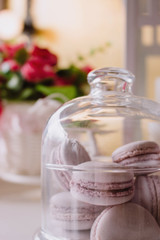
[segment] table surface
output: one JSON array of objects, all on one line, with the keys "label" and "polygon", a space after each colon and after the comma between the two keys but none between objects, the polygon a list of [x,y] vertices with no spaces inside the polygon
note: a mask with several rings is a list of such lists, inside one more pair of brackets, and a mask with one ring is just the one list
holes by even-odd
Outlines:
[{"label": "table surface", "polygon": [[0,180],[0,240],[34,240],[34,234],[39,230],[41,223],[41,190],[40,186],[32,186],[12,183]]}]

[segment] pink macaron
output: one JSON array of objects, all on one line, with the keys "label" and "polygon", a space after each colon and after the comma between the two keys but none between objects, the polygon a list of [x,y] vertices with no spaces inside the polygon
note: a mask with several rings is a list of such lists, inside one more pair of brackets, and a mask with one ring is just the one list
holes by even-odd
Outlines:
[{"label": "pink macaron", "polygon": [[[59,182],[64,189],[68,190],[70,189],[69,185],[71,178],[71,173],[68,168],[68,171],[67,168],[69,166],[74,166],[84,162],[89,161],[91,160],[88,153],[87,152],[83,146],[75,139],[64,138],[64,140],[59,144],[57,148],[54,148],[54,150],[52,154],[51,162],[60,166],[59,170],[56,170],[55,173]],[[63,169],[66,168],[66,170]]]},{"label": "pink macaron", "polygon": [[92,161],[86,162],[81,164],[77,166],[73,172],[72,177],[70,184],[70,190],[72,195],[79,200],[97,205],[103,205],[108,206],[112,205],[121,204],[128,201],[132,199],[134,192],[134,184],[133,173],[125,170],[120,169],[116,169],[117,164],[112,164],[111,166],[104,162],[99,162]]},{"label": "pink macaron", "polygon": [[73,198],[70,192],[62,192],[53,196],[50,201],[50,211],[51,221],[53,225],[54,228],[60,227],[61,229],[70,230],[86,230],[90,229],[93,223],[96,218],[104,209],[105,208],[101,206],[97,206],[83,202],[77,200],[77,199]]},{"label": "pink macaron", "polygon": [[113,162],[118,163],[124,166],[129,166],[141,169],[141,174],[149,173],[155,170],[152,169],[155,168],[159,163],[160,165],[160,149],[159,145],[155,142],[151,141],[135,141],[122,146],[116,149],[112,154],[112,156]]},{"label": "pink macaron", "polygon": [[144,208],[134,203],[126,203],[124,204],[123,204],[107,208],[101,213],[95,221],[92,227],[90,236],[90,240],[146,240],[160,240],[160,229],[158,225],[152,215]]},{"label": "pink macaron", "polygon": [[135,185],[135,192],[134,197],[132,201],[138,204],[139,204],[148,210],[154,217],[160,226],[160,176],[156,175],[152,175],[154,176],[140,176],[136,178]]}]

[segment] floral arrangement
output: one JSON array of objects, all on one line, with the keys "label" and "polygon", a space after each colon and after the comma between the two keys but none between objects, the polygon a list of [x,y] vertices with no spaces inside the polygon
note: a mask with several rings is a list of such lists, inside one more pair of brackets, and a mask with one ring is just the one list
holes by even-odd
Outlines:
[{"label": "floral arrangement", "polygon": [[4,43],[0,45],[0,99],[3,100],[3,99],[20,101],[27,100],[36,100],[40,98],[44,97],[56,92],[61,93],[69,99],[79,96],[84,95],[85,84],[87,86],[87,74],[92,68],[88,66],[83,67],[85,68],[80,68],[74,65],[71,65],[67,68],[63,69],[58,67],[58,57],[53,53],[46,49],[35,46],[28,46],[24,43],[16,45],[13,45]]}]

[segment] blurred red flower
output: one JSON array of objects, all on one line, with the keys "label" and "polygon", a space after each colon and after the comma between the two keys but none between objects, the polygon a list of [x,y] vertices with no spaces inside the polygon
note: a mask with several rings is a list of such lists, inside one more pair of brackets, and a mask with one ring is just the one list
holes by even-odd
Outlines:
[{"label": "blurred red flower", "polygon": [[45,48],[41,48],[35,45],[30,46],[23,43],[14,45],[6,43],[8,44],[1,44],[0,47],[0,99],[29,100],[33,100],[49,95],[54,92],[59,92],[67,95],[67,97],[72,98],[78,96],[84,95],[85,93],[84,89],[86,85],[87,81],[87,73],[92,69],[89,65],[82,68],[77,67],[73,64],[66,68],[59,68],[57,62],[58,64],[58,57],[47,49]]},{"label": "blurred red flower", "polygon": [[0,100],[0,116],[3,110],[2,100],[1,102]]},{"label": "blurred red flower", "polygon": [[31,58],[29,59],[34,60],[40,60],[45,64],[49,64],[47,65],[53,66],[57,64],[57,56],[54,54],[48,51],[48,49],[42,48],[37,47],[39,46],[34,46],[33,50],[31,52]]},{"label": "blurred red flower", "polygon": [[93,68],[91,66],[87,65],[82,68],[81,69],[82,71],[88,74],[89,72],[93,70]]},{"label": "blurred red flower", "polygon": [[17,71],[20,69],[20,65],[13,59],[7,59],[9,60],[5,60],[1,65],[1,67],[0,67],[3,72],[5,72],[5,68],[7,72],[8,69],[10,71],[14,71],[12,72]]},{"label": "blurred red flower", "polygon": [[52,67],[50,65],[44,64],[42,60],[37,58],[33,59],[35,60],[31,59],[24,64],[21,69],[21,73],[23,78],[27,80],[29,82],[37,83],[49,78],[54,79],[52,78],[56,75],[55,74]]},{"label": "blurred red flower", "polygon": [[13,45],[9,44],[4,44],[0,45],[0,53],[4,54],[3,55],[3,59],[5,60],[6,59],[10,59],[14,58],[14,57],[18,50],[19,51],[20,49],[24,49],[26,47],[24,43],[20,43],[20,44]]},{"label": "blurred red flower", "polygon": [[68,84],[68,86],[73,84],[75,79],[76,78],[70,77],[71,78],[66,77],[62,77],[57,75],[55,75],[54,80],[55,85],[58,86],[67,86]]}]

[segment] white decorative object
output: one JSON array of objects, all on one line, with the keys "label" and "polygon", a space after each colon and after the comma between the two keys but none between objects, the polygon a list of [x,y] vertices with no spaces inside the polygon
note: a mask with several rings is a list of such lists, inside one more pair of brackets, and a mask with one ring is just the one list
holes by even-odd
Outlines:
[{"label": "white decorative object", "polygon": [[57,109],[61,104],[61,103],[55,100],[48,98],[43,98],[45,99],[40,99],[34,103],[23,102],[15,103],[6,103],[2,116],[0,120],[0,127],[1,133],[0,138],[2,143],[0,151],[0,166],[2,175],[5,179],[9,178],[14,181],[14,175],[17,183],[17,176],[21,176],[20,179],[26,179],[26,177],[32,177],[33,179],[40,176],[41,158],[41,139],[43,130],[49,118]]},{"label": "white decorative object", "polygon": [[[159,145],[160,143],[160,124],[156,122],[151,122],[153,123],[149,123],[149,136],[152,141],[156,141]],[[156,79],[155,82],[155,100],[160,103],[160,77]]]},{"label": "white decorative object", "polygon": [[158,78],[156,78],[155,83],[155,100],[159,102],[160,102],[160,77]]},{"label": "white decorative object", "polygon": [[[149,56],[160,56],[160,45],[158,29],[160,26],[160,1],[154,0],[126,0],[126,40],[125,65],[126,69],[130,70],[136,77],[136,82],[134,85],[134,92],[138,95],[143,96],[147,96],[147,87],[146,78],[147,78],[146,74],[147,70],[146,61]],[[155,80],[153,79],[153,85]]]}]

